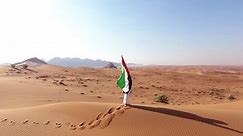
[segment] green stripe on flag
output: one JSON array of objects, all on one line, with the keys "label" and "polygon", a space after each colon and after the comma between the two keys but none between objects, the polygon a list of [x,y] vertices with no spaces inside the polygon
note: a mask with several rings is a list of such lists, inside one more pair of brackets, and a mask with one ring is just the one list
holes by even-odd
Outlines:
[{"label": "green stripe on flag", "polygon": [[123,66],[122,69],[122,73],[120,77],[117,82],[117,84],[122,90],[124,88],[126,84],[124,83],[126,82],[125,79],[125,72],[126,72]]}]

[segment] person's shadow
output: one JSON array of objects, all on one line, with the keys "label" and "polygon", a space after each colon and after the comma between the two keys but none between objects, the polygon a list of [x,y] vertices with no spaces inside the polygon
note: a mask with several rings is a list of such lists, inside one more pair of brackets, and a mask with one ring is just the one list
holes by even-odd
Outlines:
[{"label": "person's shadow", "polygon": [[222,121],[214,119],[201,117],[201,116],[191,113],[177,110],[173,109],[164,108],[158,107],[151,107],[139,105],[130,105],[130,107],[145,110],[155,112],[163,114],[165,114],[177,117],[188,119],[204,123],[215,126],[221,128],[236,132],[242,134],[243,134],[243,132],[226,126],[224,125],[228,125],[228,124]]}]

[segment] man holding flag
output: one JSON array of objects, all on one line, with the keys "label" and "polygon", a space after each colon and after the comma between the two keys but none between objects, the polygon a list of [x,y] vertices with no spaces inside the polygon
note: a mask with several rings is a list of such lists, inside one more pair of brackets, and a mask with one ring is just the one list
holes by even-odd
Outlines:
[{"label": "man holding flag", "polygon": [[131,92],[132,84],[132,79],[130,73],[126,64],[123,58],[123,56],[121,56],[122,58],[121,69],[122,73],[117,82],[118,87],[122,89],[124,94],[123,103],[125,106],[130,104],[129,101],[129,96]]}]

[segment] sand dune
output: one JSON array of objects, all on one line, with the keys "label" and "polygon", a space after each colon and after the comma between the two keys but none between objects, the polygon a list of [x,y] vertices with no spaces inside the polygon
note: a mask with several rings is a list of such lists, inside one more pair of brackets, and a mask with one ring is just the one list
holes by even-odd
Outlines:
[{"label": "sand dune", "polygon": [[[229,110],[223,109],[216,109],[210,105],[206,105],[199,107],[192,106],[180,107],[156,107],[147,105],[134,105],[127,109],[116,104],[106,103],[99,104],[86,102],[71,102],[67,103],[62,103],[16,109],[9,109],[1,110],[0,116],[2,120],[0,123],[1,135],[17,135],[22,136],[35,135],[39,136],[50,135],[97,135],[116,135],[120,136],[125,135],[140,135],[144,136],[151,135],[170,135],[174,136],[179,135],[218,135],[222,136],[235,135],[235,136],[243,134],[242,126],[243,124],[243,120],[242,116],[243,112],[241,109],[233,109]],[[234,103],[231,105],[236,105],[239,103]]]},{"label": "sand dune", "polygon": [[[122,115],[128,108],[120,105],[114,104],[108,104],[86,103],[70,102],[68,103],[61,103],[30,107],[25,108],[13,109],[9,109],[1,110],[0,113],[1,120],[0,125],[2,135],[11,135],[12,132],[21,131],[22,134],[18,134],[21,135],[44,135],[50,132],[50,135],[53,131],[56,132],[52,135],[62,135],[62,132],[72,134],[71,130],[81,131],[82,130],[91,131],[91,129],[95,129],[100,130],[107,128],[115,117]],[[37,134],[34,130],[41,131],[39,130],[46,131],[45,134],[41,133]],[[26,129],[28,131],[22,131]],[[31,129],[33,131],[31,134]],[[15,134],[13,135],[19,135]]]},{"label": "sand dune", "polygon": [[[70,68],[61,67],[50,65],[44,65],[40,67],[31,67],[26,70],[15,70],[8,67],[0,67],[0,136],[75,136],[82,135],[91,136],[95,135],[106,136],[112,135],[123,136],[158,136],[162,135],[177,136],[203,136],[207,135],[224,136],[236,136],[243,135],[243,117],[242,119],[243,111],[243,88],[242,84],[243,78],[241,68],[232,72],[214,72],[216,68],[198,68],[190,69],[182,67],[174,68],[140,68],[130,69],[134,80],[134,84],[131,102],[134,104],[130,107],[125,107],[121,106],[122,92],[116,87],[115,83],[121,71],[114,69]],[[168,104],[159,103],[154,101],[154,98],[161,94],[167,95],[169,99]],[[232,95],[235,99],[229,99],[228,95]],[[222,70],[227,71],[227,68]]]}]

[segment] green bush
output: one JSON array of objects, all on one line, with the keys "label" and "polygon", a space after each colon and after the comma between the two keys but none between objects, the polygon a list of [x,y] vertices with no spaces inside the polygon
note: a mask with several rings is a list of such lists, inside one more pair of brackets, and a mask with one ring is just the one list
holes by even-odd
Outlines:
[{"label": "green bush", "polygon": [[168,100],[169,102],[168,97],[169,96],[162,94],[164,95],[158,95],[155,97],[155,101],[158,102],[168,104]]}]

